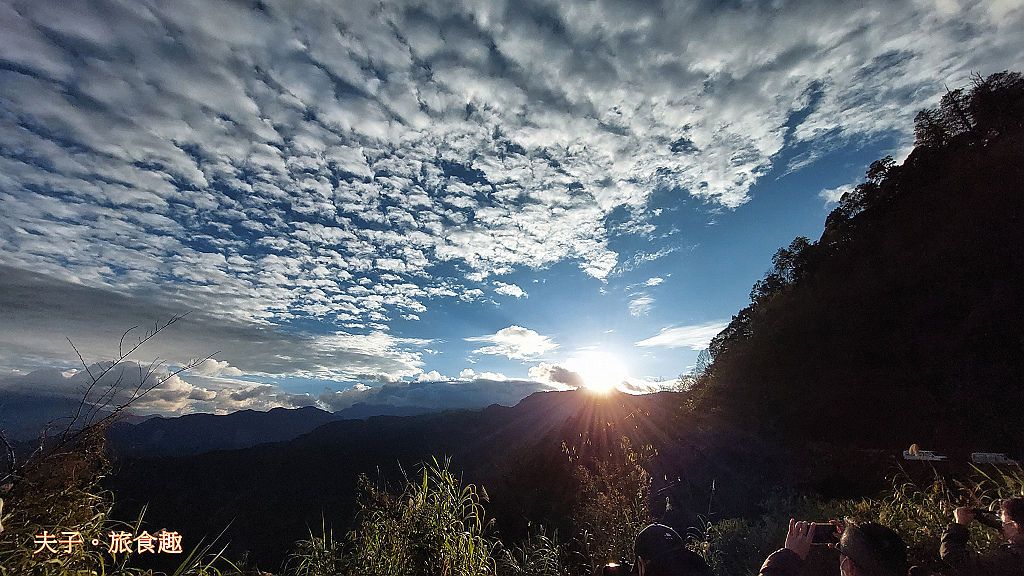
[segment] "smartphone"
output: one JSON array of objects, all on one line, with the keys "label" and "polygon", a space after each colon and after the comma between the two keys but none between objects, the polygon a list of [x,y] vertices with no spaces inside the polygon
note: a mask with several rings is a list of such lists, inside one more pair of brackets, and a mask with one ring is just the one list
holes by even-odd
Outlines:
[{"label": "smartphone", "polygon": [[812,523],[813,533],[812,544],[834,544],[839,542],[840,533],[837,525],[829,523]]},{"label": "smartphone", "polygon": [[998,530],[1002,530],[1002,523],[1000,515],[995,512],[983,509],[978,509],[976,508],[972,510],[975,516],[975,519],[980,523],[984,525]]}]

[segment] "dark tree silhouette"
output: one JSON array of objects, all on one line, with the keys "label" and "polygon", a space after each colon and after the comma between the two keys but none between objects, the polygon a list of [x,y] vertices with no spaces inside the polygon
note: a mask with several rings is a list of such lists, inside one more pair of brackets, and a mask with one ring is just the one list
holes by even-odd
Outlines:
[{"label": "dark tree silhouette", "polygon": [[751,305],[740,311],[708,347],[714,363],[694,387],[699,409],[777,438],[897,446],[914,442],[947,442],[958,449],[1001,450],[1024,449],[1024,442],[1009,423],[1020,421],[1013,408],[1024,402],[1024,273],[1024,164],[1024,80],[1019,73],[1003,72],[975,80],[971,87],[948,91],[936,109],[922,111],[915,122],[918,145],[901,166],[888,156],[869,165],[864,182],[845,195],[826,220],[824,233],[816,243],[801,237],[775,253],[772,269],[752,287]]}]

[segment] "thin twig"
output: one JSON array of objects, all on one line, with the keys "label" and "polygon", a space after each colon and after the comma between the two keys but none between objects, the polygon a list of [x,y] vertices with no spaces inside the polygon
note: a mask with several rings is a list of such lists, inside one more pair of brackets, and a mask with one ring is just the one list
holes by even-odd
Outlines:
[{"label": "thin twig", "polygon": [[[193,360],[171,373],[165,378],[154,378],[154,383],[144,390],[145,383],[162,363],[155,359],[144,374],[140,365],[140,382],[126,401],[113,409],[110,414],[94,422],[92,417],[111,404],[122,384],[124,376],[123,371],[94,402],[88,402],[93,390],[105,376],[115,368],[123,364],[128,357],[163,330],[188,315],[188,312],[172,317],[162,325],[158,323],[126,351],[124,347],[125,338],[138,326],[129,329],[122,334],[119,344],[117,357],[97,374],[93,373],[79,350],[69,338],[68,340],[89,376],[90,381],[83,395],[75,415],[64,429],[58,442],[48,453],[53,454],[81,436],[94,426],[103,426],[109,424],[123,411],[134,402],[170,378],[196,366],[213,357],[215,353],[200,360]],[[83,428],[73,432],[74,427],[82,418],[82,411],[86,411]],[[89,409],[85,410],[88,403]]]},{"label": "thin twig", "polygon": [[0,431],[0,439],[6,450],[9,461],[7,475],[4,480],[13,475],[15,471],[15,451],[13,446],[7,439],[3,431]]}]

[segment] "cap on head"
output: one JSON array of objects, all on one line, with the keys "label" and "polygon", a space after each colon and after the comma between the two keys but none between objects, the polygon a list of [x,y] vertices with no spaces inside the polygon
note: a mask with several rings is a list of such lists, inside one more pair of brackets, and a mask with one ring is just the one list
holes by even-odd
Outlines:
[{"label": "cap on head", "polygon": [[660,524],[651,524],[642,530],[637,536],[634,543],[634,552],[637,557],[643,559],[650,573],[659,576],[664,575],[669,576],[710,575],[710,571],[706,562],[697,554],[687,549],[684,541],[675,530],[670,527]]},{"label": "cap on head", "polygon": [[685,548],[684,542],[675,530],[670,527],[660,524],[651,524],[642,530],[635,539],[634,550],[635,555],[649,562],[670,554],[675,551]]},{"label": "cap on head", "polygon": [[895,531],[876,523],[866,523],[848,522],[843,532],[840,542],[836,547],[843,554],[847,556],[860,568],[869,574],[877,576],[900,576],[907,573],[907,552],[905,543]]}]

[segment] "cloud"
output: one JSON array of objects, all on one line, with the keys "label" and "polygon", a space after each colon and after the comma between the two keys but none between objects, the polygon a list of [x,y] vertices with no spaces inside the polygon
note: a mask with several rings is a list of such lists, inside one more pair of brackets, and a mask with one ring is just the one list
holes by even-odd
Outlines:
[{"label": "cloud", "polygon": [[216,392],[205,388],[195,386],[161,366],[140,365],[131,361],[112,366],[111,362],[97,363],[74,373],[64,373],[55,369],[37,370],[24,375],[12,376],[0,379],[0,390],[27,396],[76,403],[83,401],[92,408],[81,416],[84,420],[95,419],[98,414],[111,411],[120,406],[127,406],[130,412],[142,414],[180,414],[187,411],[193,400],[210,400],[216,396]]},{"label": "cloud", "polygon": [[[259,9],[217,0],[199,5],[158,3],[138,11],[117,3],[0,2],[0,310],[0,371],[78,365],[64,338],[69,336],[89,359],[106,358],[127,325],[149,326],[185,310],[193,313],[146,348],[176,364],[220,350],[217,360],[187,377],[206,391],[248,374],[396,383],[422,375],[424,339],[396,337],[388,330],[396,319],[415,320],[444,303],[487,301],[487,291],[526,298],[521,287],[487,279],[523,269],[543,270],[564,262],[601,281],[685,248],[680,245],[652,247],[651,252],[619,253],[617,238],[633,229],[652,234],[649,200],[656,191],[671,190],[707,203],[708,210],[735,209],[748,201],[751,187],[792,150],[809,150],[790,163],[793,170],[840,146],[893,137],[906,150],[914,114],[978,74],[1019,67],[1023,57],[1024,11],[1015,2],[913,2],[634,3],[570,0],[534,10],[513,10],[503,3],[264,0]],[[530,332],[486,337],[478,352],[525,360],[556,348],[551,340]],[[250,402],[305,402],[260,388]],[[665,331],[637,345],[674,345]],[[333,334],[310,332],[308,326],[330,326]],[[631,311],[647,310],[641,295]],[[822,193],[832,201],[841,187]]]},{"label": "cloud", "polygon": [[419,382],[432,381],[447,381],[448,379],[435,370],[431,370],[430,372],[422,373],[417,376],[415,380]]},{"label": "cloud", "polygon": [[640,316],[647,315],[652,308],[654,301],[654,299],[647,296],[641,296],[630,301],[628,307],[631,315],[636,316]]},{"label": "cloud", "polygon": [[575,388],[581,387],[585,385],[583,378],[580,374],[560,366],[542,362],[538,365],[529,369],[529,376],[534,379]]},{"label": "cloud", "polygon": [[655,336],[636,342],[635,346],[644,347],[657,347],[680,348],[687,347],[693,350],[702,350],[706,348],[712,339],[728,325],[728,321],[716,321],[697,325],[664,328]]},{"label": "cloud", "polygon": [[213,377],[220,376],[238,376],[243,374],[240,369],[231,366],[227,361],[219,361],[213,358],[208,358],[198,365],[191,369],[191,372],[203,376]]},{"label": "cloud", "polygon": [[528,296],[518,285],[512,284],[507,284],[497,281],[493,283],[496,287],[495,292],[506,295],[513,296],[517,298],[520,298]]},{"label": "cloud", "polygon": [[468,380],[455,380],[400,382],[384,384],[380,386],[355,388],[337,392],[326,391],[318,396],[319,403],[331,412],[350,407],[357,402],[373,405],[425,408],[433,410],[454,409],[479,409],[495,403],[507,406],[515,405],[523,398],[535,392],[562,388],[545,382],[499,378],[490,378],[483,374]]},{"label": "cloud", "polygon": [[659,285],[664,282],[664,279],[660,277],[653,277],[644,282],[645,286],[651,287]]},{"label": "cloud", "polygon": [[[223,414],[243,409],[266,410],[278,407],[295,408],[322,404],[313,395],[290,393],[275,385],[236,379],[204,376],[187,372],[176,375],[164,367],[140,366],[133,362],[124,362],[99,378],[95,386],[90,387],[93,378],[88,373],[99,376],[111,363],[98,363],[69,376],[54,369],[37,370],[28,374],[0,378],[0,394],[6,400],[0,408],[0,421],[11,421],[23,428],[22,433],[32,437],[46,420],[71,417],[80,400],[84,400],[97,411],[83,414],[83,420],[92,419],[119,406],[126,405],[128,412],[140,415],[174,416],[198,412]],[[42,401],[54,407],[68,407],[37,422],[26,422],[17,414],[30,402]],[[368,386],[356,384],[353,391],[370,390]],[[136,391],[143,392],[141,396],[133,397]]]},{"label": "cloud", "polygon": [[[421,351],[429,340],[397,337],[375,329],[363,334],[344,332],[317,334],[285,329],[270,323],[243,321],[187,306],[94,288],[0,265],[0,364],[27,371],[49,365],[81,368],[70,339],[88,361],[113,357],[126,327],[139,326],[128,333],[125,342],[129,344],[174,316],[189,313],[162,331],[137,353],[137,362],[147,362],[159,357],[174,365],[184,365],[194,358],[202,358],[216,352],[216,357],[189,371],[189,378],[231,377],[243,374],[288,375],[346,381],[357,380],[392,381],[422,373]],[[60,312],[75,309],[74,315]]]},{"label": "cloud", "polygon": [[216,406],[215,411],[219,413],[248,409],[266,411],[276,407],[295,408],[317,405],[317,399],[307,394],[295,394],[282,391],[279,387],[269,384],[256,384],[230,390],[220,390],[212,401]]},{"label": "cloud", "polygon": [[[438,293],[471,300],[482,298],[477,279],[506,269],[569,262],[602,280],[631,257],[612,250],[608,214],[620,207],[641,220],[653,190],[678,189],[718,207],[739,207],[785,146],[806,143],[817,148],[894,133],[907,142],[914,113],[975,73],[1018,67],[1024,11],[1008,2],[791,2],[768,4],[556,3],[533,17],[499,4],[350,2],[341,4],[267,0],[262,11],[222,2],[187,8],[168,3],[141,11],[83,2],[71,8],[48,1],[0,8],[0,74],[6,98],[0,132],[0,244],[5,264],[96,288],[149,294],[167,303],[185,303],[238,320],[284,322],[303,317],[368,324],[415,314]],[[433,264],[457,264],[465,273],[454,283],[429,274]],[[173,37],[174,52],[160,43]]]},{"label": "cloud", "polygon": [[532,330],[514,325],[500,330],[494,335],[466,338],[465,340],[471,342],[490,342],[494,344],[474,350],[474,354],[502,355],[512,359],[525,360],[551,351],[559,347],[549,337],[543,336]]},{"label": "cloud", "polygon": [[854,190],[857,184],[846,184],[835,188],[822,190],[818,195],[821,198],[828,204],[839,202],[843,195]]},{"label": "cloud", "polygon": [[[373,386],[357,382],[340,391],[326,390],[317,396],[287,392],[277,385],[248,381],[244,379],[186,373],[174,376],[165,368],[157,367],[143,383],[143,389],[160,382],[141,397],[131,402],[129,410],[135,414],[173,416],[199,412],[221,414],[246,409],[265,411],[277,407],[292,408],[314,406],[333,411],[344,409],[358,403],[437,410],[460,408],[477,409],[496,403],[509,406],[534,392],[566,388],[561,383],[542,379],[522,380],[488,372],[476,374],[471,370],[463,370],[461,379],[447,378],[434,371],[419,375],[417,379],[391,382]],[[68,417],[85,395],[91,380],[85,369],[69,376],[57,369],[45,369],[22,375],[9,375],[0,379],[0,424],[16,429],[19,437],[32,438],[47,421]],[[102,377],[87,398],[90,403],[99,402],[111,408],[127,402],[140,382],[140,365],[127,361]],[[40,402],[52,408],[33,421],[22,414],[26,402]],[[97,376],[109,364],[93,364],[88,369]],[[142,366],[142,374],[147,374],[147,367]]]},{"label": "cloud", "polygon": [[628,379],[620,382],[616,387],[620,391],[632,394],[645,394],[654,393],[662,390],[673,389],[676,385],[676,381],[650,381],[635,379]]}]

